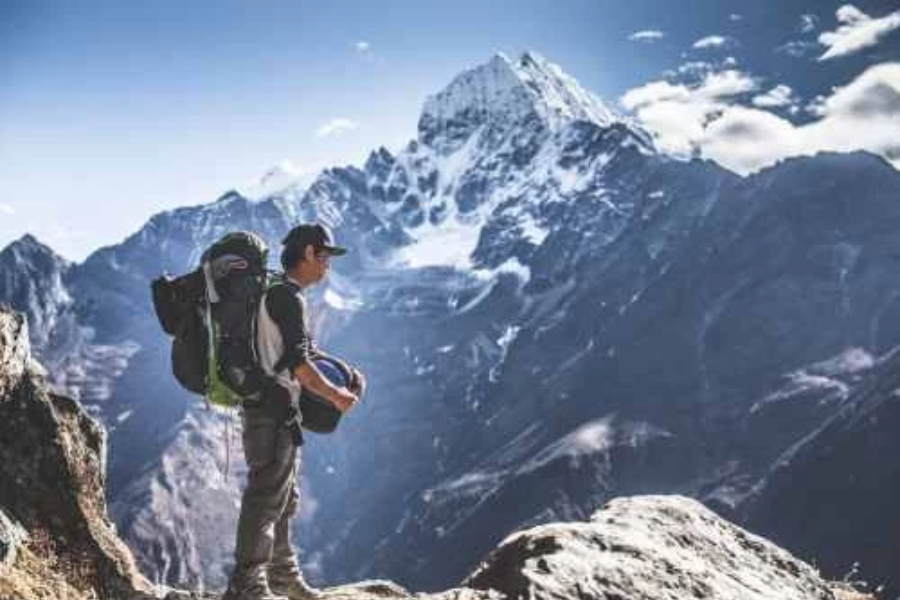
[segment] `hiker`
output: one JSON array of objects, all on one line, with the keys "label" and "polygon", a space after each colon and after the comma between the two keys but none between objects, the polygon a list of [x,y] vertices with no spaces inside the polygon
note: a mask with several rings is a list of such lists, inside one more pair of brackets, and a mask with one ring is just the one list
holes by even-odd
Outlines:
[{"label": "hiker", "polygon": [[[325,226],[316,223],[297,225],[283,240],[281,260],[285,276],[267,291],[259,307],[257,338],[259,362],[271,381],[257,403],[243,402],[243,441],[248,470],[247,485],[243,494],[237,530],[235,565],[224,600],[308,600],[318,597],[318,591],[306,583],[290,541],[290,522],[298,507],[299,500],[297,467],[302,440],[299,400],[302,388],[329,402],[342,413],[354,406],[365,391],[365,378],[359,370],[317,349],[309,330],[305,289],[321,281],[328,272],[331,258],[344,254],[346,250],[335,245],[332,234]],[[316,367],[314,360],[325,357],[339,363],[351,377],[347,388],[335,386]]]}]

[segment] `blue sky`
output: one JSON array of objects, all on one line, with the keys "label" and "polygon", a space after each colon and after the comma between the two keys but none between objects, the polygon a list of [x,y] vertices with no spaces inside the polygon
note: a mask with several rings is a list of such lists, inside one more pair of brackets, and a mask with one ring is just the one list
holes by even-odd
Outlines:
[{"label": "blue sky", "polygon": [[[396,150],[412,137],[425,95],[441,90],[458,72],[484,62],[499,50],[513,57],[528,49],[540,52],[609,103],[616,106],[628,92],[664,79],[703,95],[699,82],[688,83],[689,63],[741,73],[755,83],[754,98],[782,84],[790,87],[790,104],[760,105],[798,126],[818,118],[805,106],[854,80],[870,66],[900,61],[900,33],[889,18],[900,5],[888,0],[854,2],[852,7],[881,24],[876,44],[846,53],[838,43],[836,59],[816,60],[832,46],[818,42],[821,33],[838,30],[837,10],[845,3],[826,0],[684,0],[545,0],[428,2],[256,1],[59,2],[4,0],[0,10],[0,247],[29,231],[69,258],[79,260],[98,247],[118,242],[159,210],[211,201],[230,188],[251,183],[282,160],[304,169],[359,162],[380,144]],[[629,108],[652,119],[660,117],[659,96],[631,94]]]}]

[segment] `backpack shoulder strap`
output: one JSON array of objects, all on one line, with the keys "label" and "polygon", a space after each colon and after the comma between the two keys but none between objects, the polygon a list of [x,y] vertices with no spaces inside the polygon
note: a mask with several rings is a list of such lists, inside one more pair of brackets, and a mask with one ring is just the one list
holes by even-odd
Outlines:
[{"label": "backpack shoulder strap", "polygon": [[286,276],[282,273],[277,271],[267,271],[264,289],[264,293],[268,292],[271,289],[278,286],[287,284]]}]

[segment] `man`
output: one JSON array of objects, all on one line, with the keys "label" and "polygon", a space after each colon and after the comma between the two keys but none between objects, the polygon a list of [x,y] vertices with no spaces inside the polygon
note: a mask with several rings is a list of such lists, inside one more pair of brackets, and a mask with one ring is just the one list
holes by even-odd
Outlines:
[{"label": "man", "polygon": [[285,279],[269,289],[261,303],[258,322],[257,342],[260,364],[273,381],[257,405],[245,404],[243,415],[243,440],[248,469],[247,485],[243,494],[236,541],[235,568],[223,600],[308,600],[318,597],[318,592],[305,582],[290,540],[290,522],[298,507],[297,464],[302,443],[298,399],[303,388],[330,402],[341,412],[349,410],[365,392],[365,379],[358,370],[343,363],[352,376],[349,389],[336,387],[318,371],[312,359],[325,354],[317,349],[310,333],[304,290],[322,280],[329,270],[331,258],[345,254],[346,250],[335,245],[331,232],[322,224],[301,224],[290,231],[283,241],[281,260]]}]

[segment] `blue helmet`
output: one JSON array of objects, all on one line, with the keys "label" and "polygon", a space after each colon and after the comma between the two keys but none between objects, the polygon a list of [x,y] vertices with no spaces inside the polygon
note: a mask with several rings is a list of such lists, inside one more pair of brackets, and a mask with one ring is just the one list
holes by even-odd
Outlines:
[{"label": "blue helmet", "polygon": [[[330,433],[336,429],[342,414],[332,403],[304,389],[299,400],[299,406],[302,416],[302,428],[318,433]],[[320,357],[312,361],[321,374],[334,385],[338,387],[348,387],[352,376],[344,370],[343,366],[331,359]]]}]

